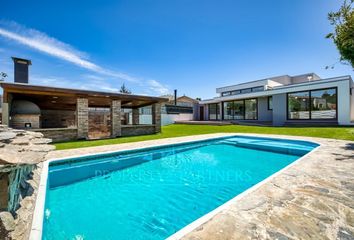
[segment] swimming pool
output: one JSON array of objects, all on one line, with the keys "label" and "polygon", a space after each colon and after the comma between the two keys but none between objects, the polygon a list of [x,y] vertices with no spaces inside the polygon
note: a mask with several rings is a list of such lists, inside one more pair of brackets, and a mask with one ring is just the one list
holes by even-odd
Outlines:
[{"label": "swimming pool", "polygon": [[98,155],[51,162],[49,166],[43,225],[42,239],[164,239],[278,171],[290,164],[316,147],[318,144],[302,141],[295,141],[252,137],[236,136],[168,146]]}]

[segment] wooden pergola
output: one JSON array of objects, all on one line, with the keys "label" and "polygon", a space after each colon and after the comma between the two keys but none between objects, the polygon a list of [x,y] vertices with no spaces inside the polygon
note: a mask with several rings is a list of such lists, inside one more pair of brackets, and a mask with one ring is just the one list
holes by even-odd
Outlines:
[{"label": "wooden pergola", "polygon": [[[15,83],[2,82],[0,85],[3,89],[2,123],[11,126],[14,119],[12,105],[13,101],[28,101],[38,106],[41,111],[49,111],[58,113],[66,111],[68,112],[72,111],[75,116],[77,135],[77,139],[89,139],[89,109],[96,108],[105,108],[110,110],[110,118],[111,132],[110,137],[116,137],[124,135],[136,135],[152,133],[152,128],[155,132],[160,132],[161,128],[161,103],[168,100],[164,98],[127,94],[117,93],[65,88],[43,86]],[[152,106],[152,124],[146,125],[139,124],[139,108],[147,106]],[[122,109],[132,109],[132,126],[124,126],[121,121],[122,115]],[[33,129],[37,131],[43,130],[43,132],[50,130],[40,127],[40,129]],[[134,130],[134,126],[141,130]],[[22,118],[21,123],[27,119]],[[123,130],[129,127],[130,130]],[[48,119],[51,121],[56,119]],[[144,126],[146,131],[144,132]]]}]

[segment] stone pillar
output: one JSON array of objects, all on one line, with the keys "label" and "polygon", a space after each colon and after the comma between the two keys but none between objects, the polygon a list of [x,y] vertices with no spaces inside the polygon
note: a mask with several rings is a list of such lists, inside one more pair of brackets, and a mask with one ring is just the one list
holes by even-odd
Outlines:
[{"label": "stone pillar", "polygon": [[161,132],[161,105],[160,103],[156,103],[152,105],[152,123],[155,124],[155,133],[157,133]]},{"label": "stone pillar", "polygon": [[132,124],[134,125],[138,125],[139,123],[139,108],[133,108],[132,111]]},{"label": "stone pillar", "polygon": [[77,98],[77,105],[76,109],[77,113],[77,125],[78,139],[88,139],[89,124],[88,115],[88,99],[84,98]]},{"label": "stone pillar", "polygon": [[9,126],[9,103],[4,103],[6,102],[2,103],[2,124],[5,125]]},{"label": "stone pillar", "polygon": [[113,137],[117,137],[121,136],[121,101],[119,100],[113,100],[111,104],[111,128],[112,126],[111,132],[111,136]]}]

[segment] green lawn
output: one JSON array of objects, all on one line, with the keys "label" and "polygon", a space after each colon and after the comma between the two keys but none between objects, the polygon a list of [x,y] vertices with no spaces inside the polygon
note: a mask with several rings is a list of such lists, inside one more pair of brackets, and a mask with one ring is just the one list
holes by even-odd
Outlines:
[{"label": "green lawn", "polygon": [[197,125],[189,125],[176,124],[162,127],[162,133],[151,135],[118,138],[101,140],[83,141],[77,141],[61,143],[56,143],[55,145],[57,150],[77,148],[103,145],[124,143],[166,138],[184,136],[214,133],[251,133],[274,134],[317,137],[350,140],[354,141],[354,127],[269,127],[247,126],[233,125],[219,126]]}]

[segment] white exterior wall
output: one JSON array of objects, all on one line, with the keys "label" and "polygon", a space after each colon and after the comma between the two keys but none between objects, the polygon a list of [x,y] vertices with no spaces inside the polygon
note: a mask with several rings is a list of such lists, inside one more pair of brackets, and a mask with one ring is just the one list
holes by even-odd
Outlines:
[{"label": "white exterior wall", "polygon": [[[161,114],[161,125],[163,126],[172,124],[176,121],[189,121],[194,120],[194,118],[193,114]],[[139,117],[139,123],[142,124],[152,124],[152,116],[150,115],[144,114],[140,114]]]},{"label": "white exterior wall", "polygon": [[[338,114],[337,116],[339,125],[351,125],[351,98],[349,88],[350,81],[346,80],[347,81],[337,81],[322,83],[311,85],[295,86],[287,90],[287,92],[293,92],[313,90],[326,88],[330,88],[337,87],[337,93],[338,103],[337,101]],[[280,109],[279,111],[279,115],[274,113],[274,108],[284,108],[285,113],[286,115],[286,104],[281,103],[286,101],[286,94],[285,92],[281,98],[279,99],[276,98],[276,101],[281,101],[274,106],[274,96],[273,99],[273,121],[280,122],[283,118],[283,114],[280,114],[280,112],[284,112]]]},{"label": "white exterior wall", "polygon": [[354,122],[354,84],[352,81],[351,86],[352,90],[350,91],[352,92],[351,97],[351,103],[350,101],[351,107],[351,121]]},{"label": "white exterior wall", "polygon": [[[354,84],[349,76],[345,76],[329,79],[324,79],[317,81],[312,81],[299,84],[277,87],[271,90],[260,92],[254,92],[245,94],[241,94],[230,96],[220,97],[208,100],[201,101],[202,105],[207,106],[207,104],[240,99],[255,98],[265,97],[269,96],[273,96],[273,125],[281,125],[285,123],[286,119],[286,93],[313,90],[320,89],[337,87],[337,95],[338,99],[337,106],[338,110],[337,119],[339,125],[349,125],[354,124],[353,119],[354,121],[354,97],[350,95],[350,87]],[[207,111],[204,112],[207,114]]]},{"label": "white exterior wall", "polygon": [[230,91],[244,89],[255,87],[264,86],[268,85],[267,84],[268,80],[260,80],[258,81],[257,81],[246,83],[230,86],[218,88],[216,89],[216,93],[220,93]]},{"label": "white exterior wall", "polygon": [[[350,100],[351,100],[349,88],[349,84],[351,84],[349,80],[344,80],[346,81],[336,81],[323,83],[319,83],[311,85],[295,86],[288,89],[287,92],[292,92],[303,91],[320,89],[327,88],[337,87],[337,94],[338,100],[337,104],[338,110],[338,117],[337,115],[339,125],[347,125],[351,124],[351,107]],[[273,116],[273,121],[275,117],[276,116]],[[274,110],[274,105],[273,108]]]},{"label": "white exterior wall", "polygon": [[341,125],[350,125],[351,123],[351,105],[350,86],[351,82],[340,82],[340,84],[338,84],[337,97],[338,95],[338,104],[337,102],[338,108],[338,123]]},{"label": "white exterior wall", "polygon": [[267,89],[270,89],[274,87],[283,86],[284,84],[274,81],[270,80],[268,80],[267,87]]},{"label": "white exterior wall", "polygon": [[309,82],[309,81],[308,77],[310,76],[313,78],[310,81],[320,80],[320,77],[317,75],[313,73],[308,73],[310,74],[306,74],[295,76],[294,75],[291,79],[291,84],[301,83],[308,82]]}]

